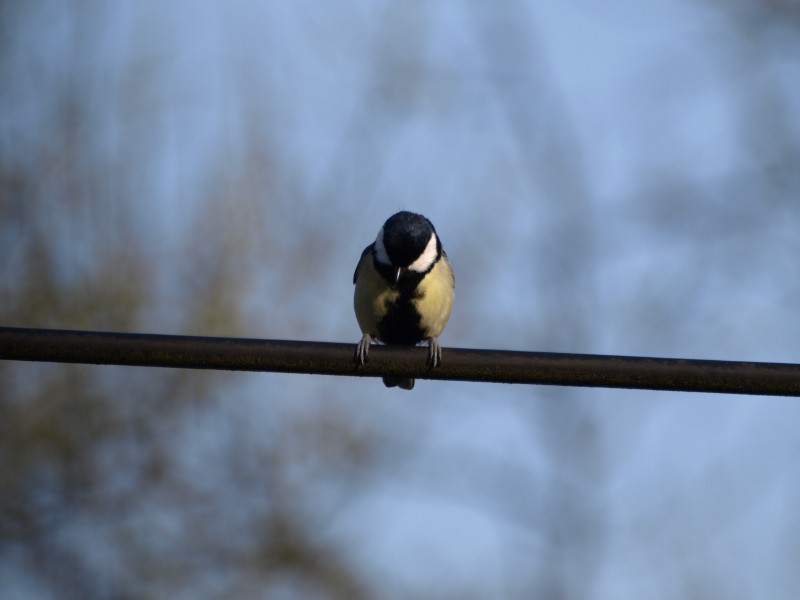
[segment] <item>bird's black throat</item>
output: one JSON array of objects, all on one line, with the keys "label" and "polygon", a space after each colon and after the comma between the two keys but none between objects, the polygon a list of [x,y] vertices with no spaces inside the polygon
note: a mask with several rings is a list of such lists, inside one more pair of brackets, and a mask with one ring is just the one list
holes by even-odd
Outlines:
[{"label": "bird's black throat", "polygon": [[390,285],[399,292],[394,302],[387,302],[386,313],[378,324],[381,341],[388,344],[414,345],[426,339],[420,325],[420,316],[413,301],[422,297],[418,286],[426,274],[406,270],[395,284],[396,269],[375,261],[375,268]]}]

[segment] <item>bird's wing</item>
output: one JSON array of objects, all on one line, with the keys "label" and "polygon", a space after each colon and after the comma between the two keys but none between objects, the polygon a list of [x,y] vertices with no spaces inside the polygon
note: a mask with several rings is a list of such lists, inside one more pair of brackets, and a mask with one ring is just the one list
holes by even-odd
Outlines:
[{"label": "bird's wing", "polygon": [[374,247],[374,242],[365,248],[359,260],[354,273],[353,280],[353,284],[357,283],[356,282],[358,271],[364,261],[366,257],[370,255]]}]

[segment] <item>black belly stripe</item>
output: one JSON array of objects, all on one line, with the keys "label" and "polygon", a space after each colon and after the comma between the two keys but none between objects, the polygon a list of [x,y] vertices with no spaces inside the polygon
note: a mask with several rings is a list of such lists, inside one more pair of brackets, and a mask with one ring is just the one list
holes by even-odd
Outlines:
[{"label": "black belly stripe", "polygon": [[388,344],[414,345],[422,341],[424,337],[420,327],[420,316],[410,302],[398,302],[391,306],[379,325],[380,336],[382,341]]},{"label": "black belly stripe", "polygon": [[[433,265],[425,273],[406,271],[398,285],[399,295],[394,303],[389,303],[385,314],[378,326],[381,341],[388,344],[409,345],[415,345],[427,338],[421,328],[420,316],[412,302],[422,297],[422,292],[417,288],[422,280],[433,267]],[[374,260],[374,267],[388,282],[392,282],[395,273],[393,269]]]},{"label": "black belly stripe", "polygon": [[386,314],[379,324],[380,339],[386,344],[415,345],[424,340],[425,336],[420,325],[420,316],[412,301],[420,296],[415,288],[406,287],[401,285],[400,294],[395,302],[388,305]]}]

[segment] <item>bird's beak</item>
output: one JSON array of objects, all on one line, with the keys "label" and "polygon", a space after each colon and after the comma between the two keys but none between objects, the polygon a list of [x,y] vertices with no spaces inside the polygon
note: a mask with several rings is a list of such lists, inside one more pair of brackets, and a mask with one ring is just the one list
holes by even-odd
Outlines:
[{"label": "bird's beak", "polygon": [[395,277],[395,283],[396,285],[399,281],[400,277],[407,271],[407,268],[403,267],[399,267],[396,272]]}]

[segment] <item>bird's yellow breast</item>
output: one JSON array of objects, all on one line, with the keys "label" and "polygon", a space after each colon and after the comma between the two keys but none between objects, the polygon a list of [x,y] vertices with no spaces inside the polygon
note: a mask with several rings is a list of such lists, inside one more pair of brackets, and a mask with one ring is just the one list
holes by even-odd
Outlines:
[{"label": "bird's yellow breast", "polygon": [[354,303],[355,312],[361,331],[379,339],[379,322],[388,311],[388,307],[397,301],[400,292],[391,286],[374,268],[372,256],[367,253],[358,268],[355,286]]},{"label": "bird's yellow breast", "polygon": [[[422,279],[411,295],[404,295],[379,274],[375,268],[372,255],[366,252],[358,267],[355,279],[354,309],[361,331],[384,341],[381,334],[382,324],[385,332],[388,321],[394,329],[408,321],[407,327],[414,330],[412,337],[417,337],[418,341],[439,336],[444,328],[450,316],[454,293],[454,275],[445,255],[439,259],[431,270]],[[406,319],[401,315],[413,313],[418,319]]]},{"label": "bird's yellow breast", "polygon": [[441,259],[436,263],[431,271],[423,278],[418,287],[418,292],[412,302],[420,316],[420,326],[425,338],[436,337],[441,334],[450,316],[454,295],[454,276],[446,256],[442,255]]}]

